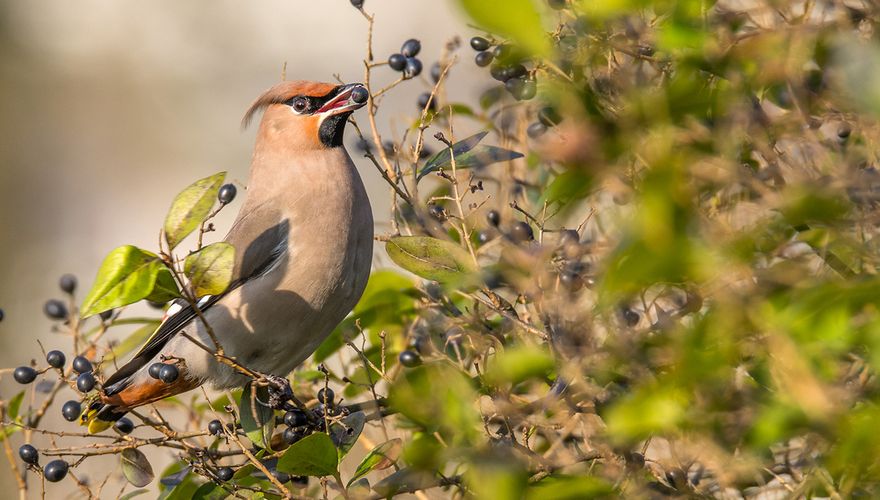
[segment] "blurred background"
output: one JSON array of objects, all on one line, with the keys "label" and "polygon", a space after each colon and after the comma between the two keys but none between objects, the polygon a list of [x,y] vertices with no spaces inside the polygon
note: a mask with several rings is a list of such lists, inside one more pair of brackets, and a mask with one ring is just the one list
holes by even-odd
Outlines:
[{"label": "blurred background", "polygon": [[[230,180],[245,182],[256,126],[242,131],[239,121],[253,98],[280,79],[285,62],[287,78],[333,81],[336,74],[346,82],[362,80],[368,22],[347,0],[271,0],[244,4],[227,0],[208,2],[157,1],[132,3],[105,0],[5,2],[0,2],[0,251],[0,307],[6,315],[0,324],[0,366],[19,366],[42,356],[39,345],[69,351],[69,339],[51,331],[52,323],[41,312],[46,298],[62,298],[57,279],[65,272],[79,277],[78,301],[90,287],[99,264],[108,251],[125,243],[155,250],[165,213],[175,194],[193,181],[225,169]],[[382,105],[380,125],[384,131],[403,129],[416,113],[416,96],[428,88],[428,71],[451,37],[473,34],[452,2],[402,0],[367,0],[365,9],[376,15],[374,46],[377,60],[383,60],[410,36],[422,40],[423,76],[398,88]],[[368,187],[377,221],[377,234],[387,230],[387,189],[373,166],[350,148],[355,139],[349,129],[346,143]],[[468,62],[455,67],[447,88],[452,99],[466,102],[480,84],[475,66]],[[218,220],[216,237],[222,237],[241,202],[241,195]],[[13,492],[8,466],[0,466],[0,491]],[[380,67],[374,89],[395,80],[397,74]],[[19,390],[8,376],[0,389],[6,399]],[[388,258],[380,250],[374,264],[381,265]],[[65,390],[60,401],[75,397]],[[61,426],[72,426],[53,414]]]}]

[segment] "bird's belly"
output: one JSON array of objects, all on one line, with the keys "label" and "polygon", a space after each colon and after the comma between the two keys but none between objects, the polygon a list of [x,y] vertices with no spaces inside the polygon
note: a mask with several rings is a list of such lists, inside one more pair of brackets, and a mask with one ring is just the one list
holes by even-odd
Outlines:
[{"label": "bird's belly", "polygon": [[[309,356],[349,312],[360,298],[369,275],[372,253],[372,224],[368,234],[351,235],[356,239],[349,245],[332,245],[327,251],[307,255],[293,246],[287,257],[292,263],[282,262],[274,272],[265,275],[232,292],[207,312],[206,317],[225,353],[252,370],[285,376]],[[247,380],[228,367],[216,362],[210,354],[186,341],[173,350],[185,349],[188,369],[192,376],[208,381],[217,388],[239,387]],[[212,345],[212,340],[200,323],[198,335],[206,345]]]}]

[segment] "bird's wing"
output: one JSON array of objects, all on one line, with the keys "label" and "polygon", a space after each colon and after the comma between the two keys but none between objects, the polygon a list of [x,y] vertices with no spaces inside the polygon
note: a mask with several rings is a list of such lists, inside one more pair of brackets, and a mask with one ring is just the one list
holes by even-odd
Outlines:
[{"label": "bird's wing", "polygon": [[[202,297],[197,303],[198,309],[203,313],[222,300],[227,294],[253,280],[268,273],[277,266],[287,252],[289,232],[289,223],[286,219],[282,220],[278,210],[264,206],[242,215],[236,221],[225,240],[235,248],[236,256],[232,282],[224,293]],[[168,309],[162,323],[131,360],[104,382],[104,394],[110,396],[124,389],[130,377],[152,360],[175,335],[197,317],[196,310],[184,300],[178,298]]]}]

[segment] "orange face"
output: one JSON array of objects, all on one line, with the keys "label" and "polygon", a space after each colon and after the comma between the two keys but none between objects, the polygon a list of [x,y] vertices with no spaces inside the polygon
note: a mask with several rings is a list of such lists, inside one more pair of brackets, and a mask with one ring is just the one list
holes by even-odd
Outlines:
[{"label": "orange face", "polygon": [[336,85],[325,83],[302,81],[288,81],[274,86],[261,95],[251,106],[244,117],[243,124],[246,125],[259,110],[265,109],[259,132],[261,139],[287,148],[310,149],[319,149],[340,146],[343,128],[349,114],[364,105],[367,101],[366,89],[361,84]]}]

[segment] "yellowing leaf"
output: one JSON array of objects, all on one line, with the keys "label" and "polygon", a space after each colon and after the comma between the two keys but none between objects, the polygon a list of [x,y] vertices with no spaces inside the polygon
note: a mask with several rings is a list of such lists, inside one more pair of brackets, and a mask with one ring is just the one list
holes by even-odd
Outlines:
[{"label": "yellowing leaf", "polygon": [[176,196],[166,217],[164,225],[164,232],[169,248],[173,249],[188,235],[198,227],[210,213],[216,199],[217,193],[227,173],[221,172],[195,182],[181,192]]},{"label": "yellowing leaf", "polygon": [[390,258],[401,267],[423,278],[446,283],[459,283],[466,280],[475,270],[475,266],[469,254],[461,247],[453,243],[435,238],[418,236],[401,236],[392,238],[386,242],[386,250]]},{"label": "yellowing leaf", "polygon": [[235,250],[233,246],[224,242],[218,242],[204,247],[200,250],[188,256],[185,261],[184,271],[196,296],[215,295],[222,293],[228,288],[232,278]]}]

